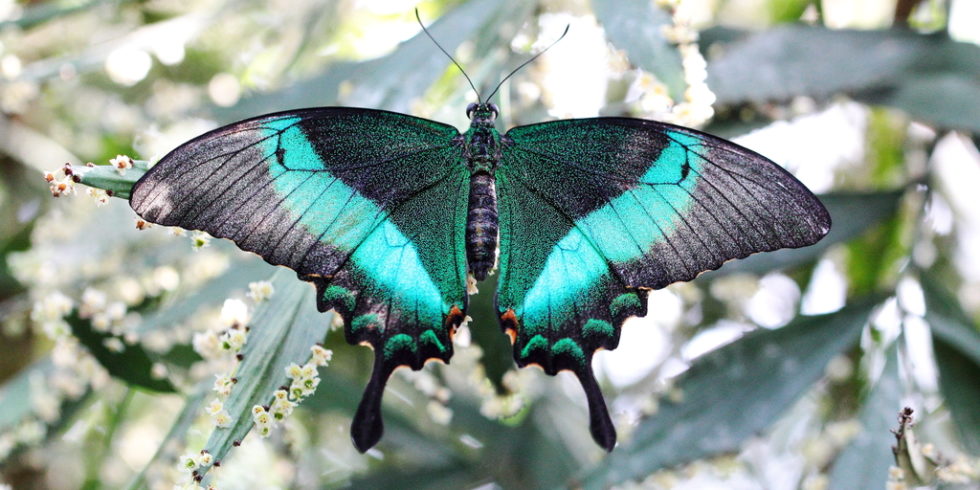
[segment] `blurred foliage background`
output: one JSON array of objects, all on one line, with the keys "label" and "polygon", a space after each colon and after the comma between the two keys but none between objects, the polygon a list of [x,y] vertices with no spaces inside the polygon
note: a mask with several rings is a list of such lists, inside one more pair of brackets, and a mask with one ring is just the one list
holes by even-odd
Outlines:
[{"label": "blurred foliage background", "polygon": [[[0,488],[166,488],[195,485],[192,470],[220,488],[412,487],[849,488],[974,487],[980,482],[980,212],[974,196],[980,181],[980,57],[977,2],[969,0],[693,0],[689,1],[603,0],[447,0],[418,2],[422,17],[483,91],[571,25],[567,38],[503,86],[501,128],[564,117],[630,115],[681,123],[729,137],[778,161],[821,195],[834,218],[833,232],[815,247],[753,256],[651,295],[650,316],[626,324],[620,349],[598,354],[595,362],[621,436],[620,446],[607,456],[588,437],[585,400],[572,376],[547,377],[534,368],[515,372],[506,340],[492,318],[492,283],[474,301],[452,365],[397,372],[386,393],[386,438],[364,456],[351,447],[347,428],[371,366],[367,349],[346,346],[333,318],[312,308],[312,287],[225,242],[157,227],[138,231],[136,216],[122,199],[109,199],[98,187],[124,192],[149,162],[202,131],[260,113],[318,105],[353,105],[406,112],[466,127],[464,108],[474,95],[458,72],[419,30],[409,1],[4,0],[0,10]],[[335,353],[329,365],[303,378],[320,384],[286,418],[255,430],[251,407],[270,404],[291,363],[306,364],[317,341]],[[79,186],[60,168],[68,161],[77,170],[94,161]],[[136,168],[118,172],[107,164],[121,154],[137,159]],[[249,324],[245,345],[234,327]],[[914,425],[898,414],[910,406]]]}]

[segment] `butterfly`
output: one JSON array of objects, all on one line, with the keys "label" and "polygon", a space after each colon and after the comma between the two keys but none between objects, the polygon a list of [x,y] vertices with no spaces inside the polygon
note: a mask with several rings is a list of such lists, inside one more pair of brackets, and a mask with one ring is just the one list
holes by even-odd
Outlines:
[{"label": "butterfly", "polygon": [[489,101],[493,94],[465,108],[471,126],[463,134],[450,125],[398,113],[363,108],[325,107],[285,111],[236,122],[192,139],[166,155],[135,184],[129,204],[146,221],[202,231],[234,241],[240,248],[259,254],[269,263],[288,267],[315,286],[318,311],[334,310],[344,319],[346,341],[374,348],[374,368],[351,426],[353,444],[364,453],[382,437],[381,399],[387,379],[397,367],[406,366],[419,371],[428,360],[450,361],[453,335],[467,317],[467,279],[483,280],[495,270],[499,275],[495,303],[500,326],[511,341],[517,366],[539,365],[550,376],[567,369],[576,375],[586,393],[592,437],[609,452],[617,437],[590,362],[596,349],[616,349],[624,320],[647,314],[647,292],[719,267],[726,261],[759,252],[813,245],[830,230],[830,216],[819,200],[797,179],[767,158],[729,141],[688,128],[643,119],[612,117],[560,120],[496,130],[497,106]]}]

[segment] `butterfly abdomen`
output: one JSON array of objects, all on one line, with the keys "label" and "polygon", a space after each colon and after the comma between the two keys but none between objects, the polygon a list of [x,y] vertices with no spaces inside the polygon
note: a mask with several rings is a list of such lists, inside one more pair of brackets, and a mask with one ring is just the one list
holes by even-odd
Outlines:
[{"label": "butterfly abdomen", "polygon": [[483,280],[495,264],[498,230],[498,220],[494,179],[490,174],[479,172],[471,176],[466,233],[466,245],[467,259],[470,271],[477,280]]}]

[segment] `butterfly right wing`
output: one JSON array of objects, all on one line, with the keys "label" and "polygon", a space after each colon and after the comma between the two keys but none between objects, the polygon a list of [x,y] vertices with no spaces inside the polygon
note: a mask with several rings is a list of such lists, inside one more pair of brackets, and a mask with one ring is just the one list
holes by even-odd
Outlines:
[{"label": "butterfly right wing", "polygon": [[469,173],[462,162],[457,130],[447,125],[391,112],[345,108],[316,108],[264,116],[223,127],[188,142],[166,156],[135,184],[130,204],[138,214],[150,222],[209,232],[213,236],[232,239],[240,248],[257,253],[272,264],[288,266],[316,286],[318,310],[335,309],[344,317],[348,342],[371,344],[376,354],[375,369],[352,427],[355,444],[363,451],[375,444],[381,435],[380,397],[389,374],[401,364],[417,369],[431,357],[447,361],[452,354],[451,335],[465,317],[466,303],[465,214]]},{"label": "butterfly right wing", "polygon": [[831,218],[819,200],[789,173],[762,156],[723,139],[686,128],[646,120],[623,118],[595,118],[556,121],[513,128],[505,135],[501,159],[496,173],[500,220],[500,276],[496,302],[501,325],[514,340],[514,355],[519,365],[538,364],[550,374],[567,369],[577,374],[589,398],[593,437],[609,451],[615,443],[615,434],[591,368],[592,355],[597,348],[615,349],[622,324],[627,318],[646,314],[646,292],[678,281],[689,280],[730,260],[763,251],[814,244],[828,232]]}]

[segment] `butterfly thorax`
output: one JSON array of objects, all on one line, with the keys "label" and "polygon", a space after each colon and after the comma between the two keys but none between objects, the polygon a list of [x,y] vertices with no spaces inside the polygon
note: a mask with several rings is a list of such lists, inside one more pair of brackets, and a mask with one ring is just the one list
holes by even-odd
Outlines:
[{"label": "butterfly thorax", "polygon": [[467,114],[471,121],[470,129],[463,134],[465,144],[464,153],[469,169],[473,175],[483,172],[493,175],[500,158],[500,135],[495,126],[495,120],[498,110],[494,104],[480,103],[482,104],[471,104],[467,109]]},{"label": "butterfly thorax", "polygon": [[498,112],[494,104],[481,103],[469,105],[467,113],[471,120],[471,127],[464,135],[464,142],[463,154],[471,174],[466,231],[466,248],[469,270],[477,280],[483,280],[495,264],[498,239],[498,219],[495,186],[493,176],[500,158],[500,134],[495,128],[495,118]]}]

